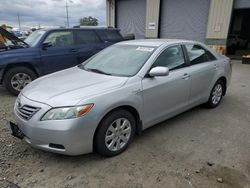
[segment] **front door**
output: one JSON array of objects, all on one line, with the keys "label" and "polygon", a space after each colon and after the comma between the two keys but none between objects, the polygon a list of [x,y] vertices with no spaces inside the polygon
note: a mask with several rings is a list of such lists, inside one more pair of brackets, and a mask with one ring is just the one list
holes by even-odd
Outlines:
[{"label": "front door", "polygon": [[55,31],[48,34],[43,43],[49,43],[52,45],[49,47],[41,48],[41,58],[43,65],[44,69],[44,73],[46,74],[50,73],[64,69],[77,65],[77,60],[76,55],[77,51],[76,46],[74,43],[74,40],[73,31]]},{"label": "front door", "polygon": [[182,49],[180,45],[169,47],[163,51],[153,64],[152,68],[159,66],[164,66],[169,68],[170,72],[168,76],[154,77],[145,77],[142,81],[143,90],[144,108],[144,124],[146,128],[154,124],[164,120],[176,114],[185,110],[188,105],[189,92],[190,88],[190,79],[188,71],[189,69],[186,64]]}]

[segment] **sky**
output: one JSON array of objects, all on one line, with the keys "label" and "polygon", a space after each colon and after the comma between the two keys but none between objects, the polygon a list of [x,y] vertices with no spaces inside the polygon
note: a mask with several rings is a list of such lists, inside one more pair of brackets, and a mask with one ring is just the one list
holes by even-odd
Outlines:
[{"label": "sky", "polygon": [[[43,26],[66,26],[66,10],[65,5],[66,0],[0,0],[0,25],[5,24],[13,26],[18,28],[18,16],[19,14],[21,24],[21,28],[30,27],[36,27],[40,25]],[[86,17],[90,16],[95,17],[99,20],[99,25],[105,25],[106,15],[106,0],[67,0],[68,4],[69,20],[70,26],[79,25],[79,18]]]}]

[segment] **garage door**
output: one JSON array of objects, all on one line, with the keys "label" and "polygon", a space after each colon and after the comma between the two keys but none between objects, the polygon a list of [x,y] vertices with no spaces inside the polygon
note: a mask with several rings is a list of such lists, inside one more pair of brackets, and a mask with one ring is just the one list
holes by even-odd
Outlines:
[{"label": "garage door", "polygon": [[161,3],[160,38],[173,38],[193,40],[204,42],[205,38],[208,19],[208,16],[210,4],[210,0],[191,0],[193,1],[185,0],[162,0]]},{"label": "garage door", "polygon": [[234,4],[234,8],[238,9],[241,8],[250,8],[250,0],[235,0]]},{"label": "garage door", "polygon": [[144,0],[117,0],[116,3],[116,27],[120,29],[122,33],[134,33],[136,38],[144,38],[145,34],[145,27],[146,1]]}]

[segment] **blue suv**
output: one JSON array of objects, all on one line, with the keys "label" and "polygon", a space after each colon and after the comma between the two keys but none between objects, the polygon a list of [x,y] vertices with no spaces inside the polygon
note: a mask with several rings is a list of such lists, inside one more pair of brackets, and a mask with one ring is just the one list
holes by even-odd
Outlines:
[{"label": "blue suv", "polygon": [[110,28],[105,28],[88,27],[84,28],[59,29],[43,30],[34,31],[24,42],[2,29],[0,29],[0,33],[6,41],[0,41],[0,83],[4,85],[8,91],[15,95],[16,95],[30,82],[38,77],[64,69],[78,65],[98,52],[110,45],[123,40],[123,38],[118,29]]}]

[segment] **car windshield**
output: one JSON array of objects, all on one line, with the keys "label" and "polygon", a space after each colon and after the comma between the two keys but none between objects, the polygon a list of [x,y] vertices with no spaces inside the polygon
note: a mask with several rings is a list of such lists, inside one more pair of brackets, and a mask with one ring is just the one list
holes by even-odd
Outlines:
[{"label": "car windshield", "polygon": [[35,45],[40,39],[45,32],[46,31],[43,31],[39,30],[41,31],[36,31],[29,35],[25,40],[26,43],[30,46],[35,46]]},{"label": "car windshield", "polygon": [[155,49],[155,47],[144,46],[130,45],[114,45],[112,46],[107,48],[91,58],[85,62],[79,67],[85,70],[99,73],[103,74],[121,76],[132,76],[136,74],[141,68],[148,59],[151,56]]}]

